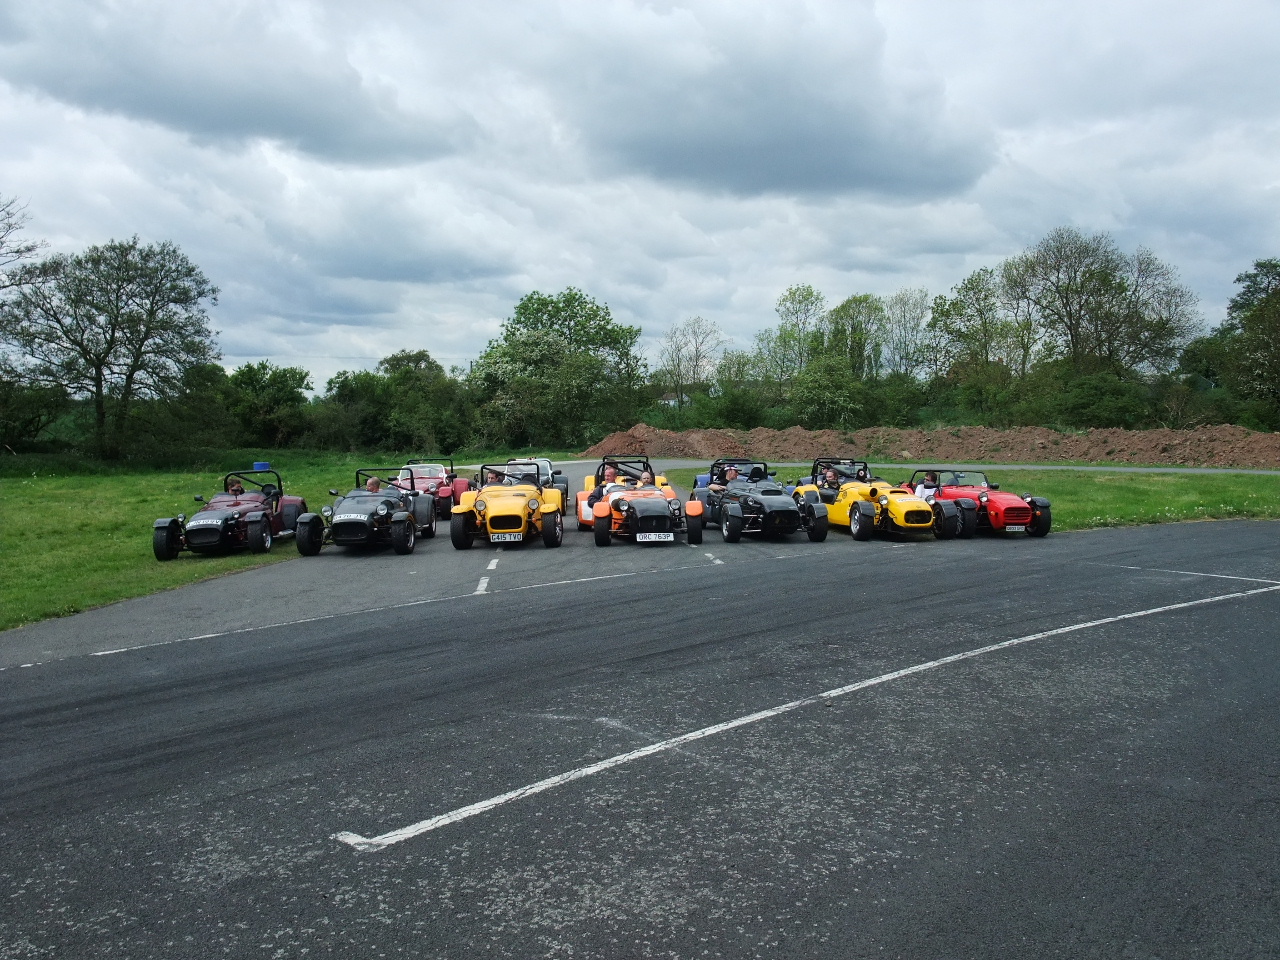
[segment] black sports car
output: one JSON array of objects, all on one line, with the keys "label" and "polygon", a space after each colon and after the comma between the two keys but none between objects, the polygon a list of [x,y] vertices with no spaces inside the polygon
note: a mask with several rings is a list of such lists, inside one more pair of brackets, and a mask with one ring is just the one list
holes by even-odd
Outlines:
[{"label": "black sports car", "polygon": [[[334,488],[328,492],[338,498],[318,514],[308,513],[299,517],[296,538],[299,551],[304,556],[316,556],[327,542],[349,547],[369,547],[390,544],[398,555],[413,553],[418,537],[433,538],[436,530],[436,513],[433,495],[419,492],[414,486],[415,478],[398,478],[399,468],[364,468],[356,471],[356,486],[343,497]],[[394,485],[387,477],[395,478],[401,486]]]},{"label": "black sports car", "polygon": [[244,548],[256,553],[269,553],[275,538],[293,535],[298,517],[307,510],[304,498],[285,495],[280,475],[264,463],[259,468],[228,473],[222,479],[223,491],[208,499],[199,494],[194,499],[204,506],[189,519],[185,514],[155,520],[153,524],[153,553],[159,561],[173,560],[184,550],[202,554],[222,553]]},{"label": "black sports car", "polygon": [[756,533],[767,536],[786,536],[803,528],[811,541],[820,542],[826,538],[828,527],[827,506],[815,495],[796,502],[769,470],[767,463],[742,459],[721,459],[714,462],[707,473],[697,475],[692,498],[702,501],[704,522],[718,524],[725,542],[737,542],[743,533]]}]

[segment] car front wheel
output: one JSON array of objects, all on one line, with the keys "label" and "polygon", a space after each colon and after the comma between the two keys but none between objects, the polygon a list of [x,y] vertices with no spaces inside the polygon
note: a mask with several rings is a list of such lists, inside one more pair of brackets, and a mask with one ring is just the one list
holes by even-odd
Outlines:
[{"label": "car front wheel", "polygon": [[455,513],[451,515],[450,532],[452,545],[457,549],[462,550],[469,549],[474,542],[475,534],[467,525],[467,513]]},{"label": "car front wheel", "polygon": [[599,547],[606,547],[611,544],[612,519],[612,515],[606,515],[602,517],[595,517],[593,527],[595,544]]},{"label": "car front wheel", "polygon": [[856,503],[850,515],[850,529],[852,537],[855,541],[866,541],[871,538],[873,531],[873,521],[862,513]]},{"label": "car front wheel", "polygon": [[175,559],[180,551],[180,545],[177,534],[172,525],[161,528],[153,528],[153,551],[157,560],[164,561]]},{"label": "car front wheel", "polygon": [[324,531],[323,523],[312,521],[299,524],[296,529],[296,543],[299,553],[304,556],[314,556],[319,554],[323,543]]},{"label": "car front wheel", "polygon": [[1027,527],[1027,535],[1034,537],[1044,537],[1049,533],[1051,525],[1051,511],[1049,507],[1033,508],[1032,522]]},{"label": "car front wheel", "polygon": [[557,511],[549,515],[542,515],[542,536],[545,547],[552,548],[560,546],[563,540],[563,520],[561,512]]},{"label": "car front wheel", "polygon": [[252,525],[248,532],[249,547],[252,553],[269,553],[273,540],[269,520],[265,517]]},{"label": "car front wheel", "polygon": [[720,524],[723,540],[727,543],[734,543],[740,540],[743,528],[743,517],[731,514],[727,506],[722,509]]}]

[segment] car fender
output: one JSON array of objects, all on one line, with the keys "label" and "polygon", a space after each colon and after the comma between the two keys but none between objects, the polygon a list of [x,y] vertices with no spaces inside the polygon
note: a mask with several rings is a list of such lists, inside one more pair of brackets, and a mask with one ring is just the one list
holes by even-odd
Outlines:
[{"label": "car fender", "polygon": [[592,506],[592,516],[595,518],[609,517],[613,511],[611,505],[608,501],[601,499]]},{"label": "car fender", "polygon": [[861,500],[853,504],[853,508],[863,517],[874,521],[877,514],[877,504],[870,501]]},{"label": "car fender", "polygon": [[1052,506],[1049,500],[1043,497],[1033,496],[1026,501],[1033,506],[1043,508],[1048,508]]},{"label": "car fender", "polygon": [[413,519],[413,515],[407,510],[398,510],[392,514],[392,522],[399,522]]},{"label": "car fender", "polygon": [[700,499],[692,499],[685,504],[685,511],[686,515],[695,517],[704,515],[705,510],[705,505]]},{"label": "car fender", "polygon": [[176,518],[162,518],[154,520],[153,528],[160,529],[170,527],[174,527],[181,531],[181,525]]},{"label": "car fender", "polygon": [[731,516],[742,518],[743,516],[743,512],[740,504],[736,502],[728,502],[723,504],[723,509]]},{"label": "car fender", "polygon": [[262,520],[265,515],[265,511],[259,510],[248,513],[243,516],[243,520],[248,523],[255,522]]},{"label": "car fender", "polygon": [[807,503],[817,505],[822,505],[820,495],[816,489],[810,488],[805,488],[803,492],[803,500]]},{"label": "car fender", "polygon": [[812,518],[816,519],[828,516],[828,509],[827,505],[820,502],[815,503],[805,499],[809,509],[809,514]]},{"label": "car fender", "polygon": [[473,512],[475,501],[478,495],[478,490],[466,490],[461,496],[452,508],[452,513],[468,513]]},{"label": "car fender", "polygon": [[559,512],[560,508],[556,504],[544,501],[540,504],[539,511],[543,516]]},{"label": "car fender", "polygon": [[953,501],[957,507],[968,510],[976,510],[979,504],[974,500],[970,498],[957,498]]}]

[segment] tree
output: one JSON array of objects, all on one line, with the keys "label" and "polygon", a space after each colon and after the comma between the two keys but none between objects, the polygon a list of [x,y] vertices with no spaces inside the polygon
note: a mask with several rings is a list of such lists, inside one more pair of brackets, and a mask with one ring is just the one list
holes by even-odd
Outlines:
[{"label": "tree", "polygon": [[705,384],[714,374],[718,353],[727,341],[715,323],[698,316],[694,316],[668,330],[659,352],[660,367],[654,376],[659,382],[670,386],[676,397],[676,406],[682,408],[687,399],[687,393],[695,384]]},{"label": "tree", "polygon": [[1147,372],[1168,370],[1199,325],[1195,294],[1178,282],[1176,272],[1143,247],[1130,257],[1122,253],[1107,233],[1087,235],[1072,227],[1058,227],[1027,252],[1001,265],[1002,292],[1013,314],[1038,328],[1056,354],[1068,358],[1079,374],[1106,370],[1117,372]]},{"label": "tree", "polygon": [[308,370],[297,367],[279,367],[268,361],[241,365],[228,378],[229,408],[238,421],[241,442],[276,447],[285,447],[305,430],[308,401],[305,392],[313,388]]},{"label": "tree", "polygon": [[30,258],[45,245],[42,241],[25,241],[18,239],[18,234],[23,230],[28,219],[24,207],[20,206],[16,198],[7,198],[0,196],[0,291],[16,283],[10,269],[22,261]]},{"label": "tree", "polygon": [[1273,407],[1280,406],[1280,259],[1264,259],[1255,262],[1253,270],[1239,274],[1235,282],[1242,285],[1242,289],[1229,301],[1228,318],[1239,327],[1239,354],[1236,367],[1241,384],[1248,395],[1264,401]]},{"label": "tree", "polygon": [[467,379],[484,401],[477,411],[477,426],[486,441],[521,446],[534,443],[572,445],[622,426],[639,408],[646,367],[636,349],[641,329],[616,323],[607,307],[572,287],[553,297],[534,291],[523,298],[503,326],[500,338],[491,341]]},{"label": "tree", "polygon": [[216,304],[218,290],[173,243],[142,245],[136,236],[128,241],[112,241],[74,256],[58,255],[16,272],[17,291],[0,312],[0,336],[13,350],[23,374],[39,385],[61,385],[74,396],[88,398],[93,411],[93,448],[104,457],[118,457],[127,439],[129,415],[136,399],[164,399],[180,391],[186,369],[218,358],[204,304]]},{"label": "tree", "polygon": [[926,363],[928,333],[926,328],[930,315],[930,300],[926,288],[900,290],[884,301],[884,315],[882,360],[886,374],[902,374],[911,378],[921,372]]},{"label": "tree", "polygon": [[809,284],[792,285],[778,300],[775,306],[780,322],[776,337],[772,345],[777,354],[773,361],[782,370],[782,379],[788,387],[795,374],[803,369],[811,351],[811,336],[816,330],[826,312],[826,298]]},{"label": "tree", "polygon": [[879,375],[881,364],[885,318],[884,304],[880,298],[871,294],[849,296],[820,319],[813,341],[813,353],[839,360],[847,375],[857,380],[873,378]]}]

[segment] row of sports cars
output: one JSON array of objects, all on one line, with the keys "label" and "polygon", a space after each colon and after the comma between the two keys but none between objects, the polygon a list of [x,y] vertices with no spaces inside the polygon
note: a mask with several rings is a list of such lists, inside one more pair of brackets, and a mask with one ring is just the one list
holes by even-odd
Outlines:
[{"label": "row of sports cars", "polygon": [[[765,462],[734,458],[716,460],[696,481],[690,498],[683,502],[664,476],[654,474],[647,457],[605,456],[574,497],[577,529],[592,532],[596,546],[607,546],[619,538],[636,542],[672,542],[682,537],[690,544],[701,544],[706,525],[717,525],[725,542],[736,542],[745,534],[781,537],[804,531],[811,541],[825,541],[830,525],[848,527],[854,540],[866,540],[877,534],[930,533],[940,539],[971,536],[980,531],[1046,536],[1051,526],[1051,507],[1045,498],[1003,492],[982,473],[950,468],[920,470],[898,485],[873,475],[865,460],[816,458],[808,475],[783,485]],[[370,468],[357,469],[355,486],[344,495],[332,488],[333,503],[315,514],[300,497],[286,495],[280,475],[266,464],[224,475],[222,493],[194,498],[204,506],[194,515],[156,519],[153,528],[153,550],[157,560],[172,560],[184,550],[207,553],[244,549],[266,553],[278,537],[293,537],[302,556],[315,556],[328,544],[350,547],[390,545],[397,554],[413,553],[418,540],[434,538],[439,522],[447,522],[453,547],[468,550],[478,538],[495,544],[541,540],[547,548],[561,545],[570,498],[568,482],[547,458],[534,458],[482,465],[472,481],[459,477],[451,459],[415,460],[398,469]]]}]

